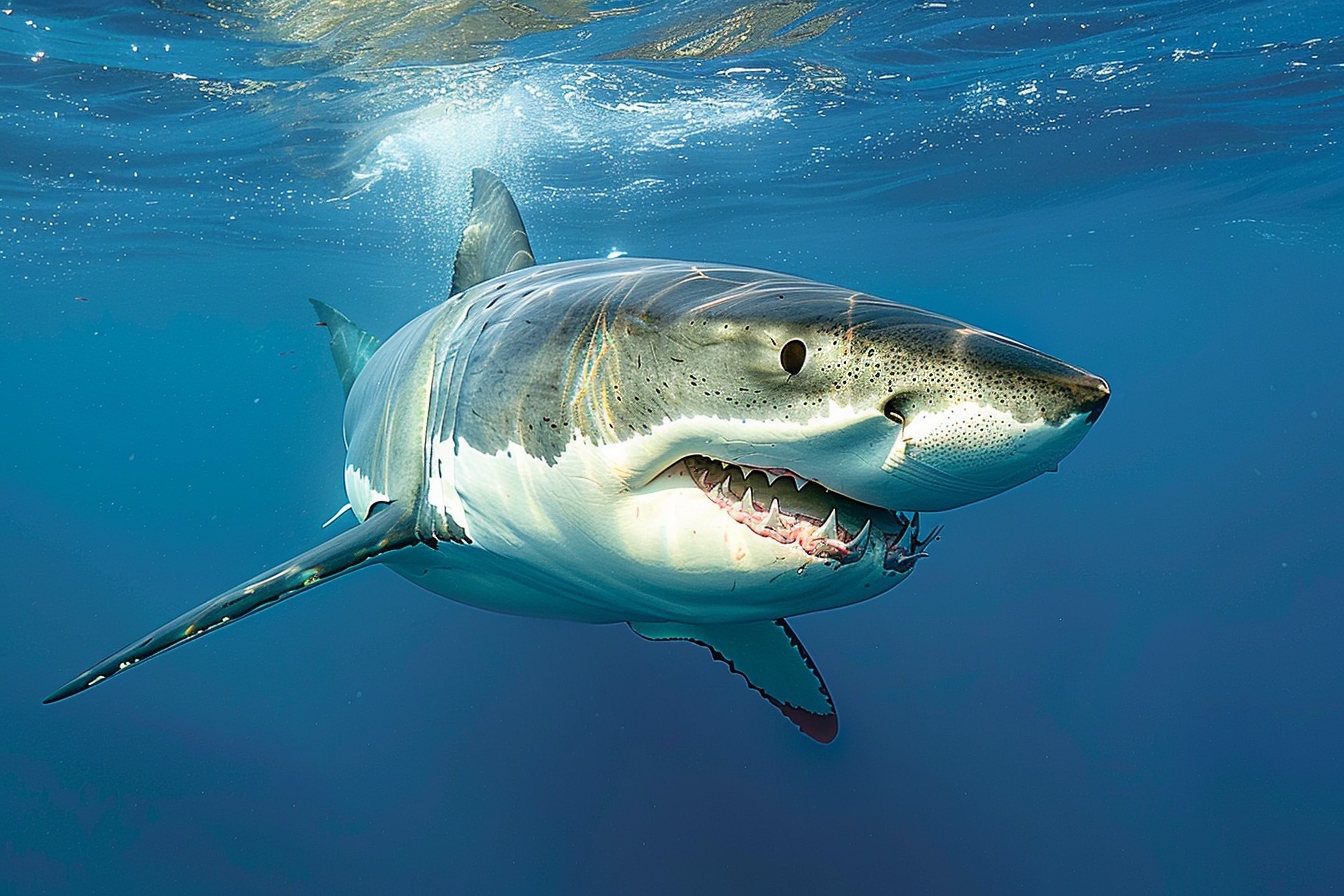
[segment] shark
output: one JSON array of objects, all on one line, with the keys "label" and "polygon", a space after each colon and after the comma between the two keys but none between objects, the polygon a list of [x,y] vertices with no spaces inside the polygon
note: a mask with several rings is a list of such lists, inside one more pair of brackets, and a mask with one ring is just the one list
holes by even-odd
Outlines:
[{"label": "shark", "polygon": [[456,254],[450,296],[382,341],[327,304],[313,300],[344,389],[345,490],[356,524],[313,548],[209,600],[109,656],[47,697],[49,703],[77,694],[149,659],[355,570],[378,563],[433,593],[488,611],[589,623],[622,623],[650,641],[686,641],[706,647],[809,737],[829,743],[839,731],[835,704],[816,665],[787,619],[850,605],[885,594],[908,577],[941,533],[921,517],[988,498],[1054,470],[1094,426],[1111,395],[1105,380],[1012,340],[916,307],[789,275],[722,264],[624,257],[537,263],[515,200],[499,177],[482,168],[472,171],[471,211]]}]

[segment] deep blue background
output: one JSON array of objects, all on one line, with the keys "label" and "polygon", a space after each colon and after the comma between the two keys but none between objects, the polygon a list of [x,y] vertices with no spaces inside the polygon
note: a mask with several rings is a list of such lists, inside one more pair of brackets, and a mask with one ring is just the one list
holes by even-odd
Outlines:
[{"label": "deep blue background", "polygon": [[[0,651],[0,891],[20,893],[453,892],[527,893],[1337,892],[1344,877],[1344,709],[1341,418],[1344,239],[1344,17],[1332,3],[1113,4],[1086,10],[982,2],[851,11],[809,43],[717,59],[638,64],[597,59],[694,16],[675,2],[501,46],[501,57],[380,79],[319,57],[280,58],[295,40],[185,2],[202,19],[138,5],[18,4],[0,25],[0,559],[6,578]],[[795,622],[836,698],[842,733],[832,746],[812,744],[698,648],[644,643],[624,629],[490,616],[433,596],[380,569],[342,579],[74,700],[43,707],[39,700],[76,671],[197,602],[321,540],[320,524],[341,504],[340,388],[305,298],[320,296],[384,335],[443,295],[472,164],[492,164],[514,187],[541,260],[627,252],[769,266],[911,302],[1005,333],[1108,377],[1115,395],[1099,425],[1057,474],[952,514],[934,556],[885,598]]]}]

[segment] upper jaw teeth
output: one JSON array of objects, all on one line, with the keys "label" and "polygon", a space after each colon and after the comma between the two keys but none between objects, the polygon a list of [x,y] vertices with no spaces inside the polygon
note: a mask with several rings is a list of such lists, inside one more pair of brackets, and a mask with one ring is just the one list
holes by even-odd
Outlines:
[{"label": "upper jaw teeth", "polygon": [[787,469],[779,468],[756,467],[738,464],[722,460],[716,461],[720,468],[738,475],[745,480],[753,474],[758,472],[763,475],[768,486],[773,487],[780,478],[787,478],[794,486],[796,491],[800,492],[813,481],[799,475]]}]

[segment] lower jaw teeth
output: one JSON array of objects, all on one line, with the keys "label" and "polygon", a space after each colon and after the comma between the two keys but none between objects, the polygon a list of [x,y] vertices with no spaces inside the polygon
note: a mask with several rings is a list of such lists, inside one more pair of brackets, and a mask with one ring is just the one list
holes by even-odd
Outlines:
[{"label": "lower jaw teeth", "polygon": [[735,502],[727,491],[714,488],[708,493],[725,509],[734,520],[746,526],[756,534],[783,544],[796,544],[811,556],[838,561],[842,566],[861,560],[866,553],[871,530],[871,521],[866,521],[856,536],[846,541],[841,539],[834,509],[824,522],[817,523],[809,519],[782,512],[777,499],[772,499],[769,509],[763,513],[756,508],[749,487],[740,502]]},{"label": "lower jaw teeth", "polygon": [[[810,556],[843,565],[857,563],[866,556],[872,536],[871,520],[867,520],[856,535],[846,541],[838,525],[836,511],[833,507],[824,521],[817,522],[815,517],[798,515],[781,510],[778,498],[771,497],[769,508],[757,506],[750,486],[745,487],[741,498],[736,497],[730,487],[733,473],[718,479],[719,474],[695,467],[688,461],[693,478],[708,497],[721,507],[736,521],[748,527],[754,533],[782,544],[796,544]],[[881,565],[889,572],[904,574],[912,570],[919,559],[929,556],[924,549],[939,536],[941,525],[921,539],[919,513],[908,518],[903,514],[894,514],[900,530],[894,536],[879,532],[884,548]],[[757,470],[765,475],[767,485],[773,485],[783,474],[774,470]],[[793,476],[792,481],[800,493],[808,481]],[[744,469],[738,482],[745,486],[746,473]],[[726,470],[732,469],[727,463],[717,462]]]},{"label": "lower jaw teeth", "polygon": [[769,511],[762,524],[764,529],[773,532],[787,531],[792,530],[793,526],[785,527],[780,513],[777,499],[773,499]]},{"label": "lower jaw teeth", "polygon": [[908,573],[913,569],[918,560],[930,556],[924,549],[939,537],[943,526],[937,526],[928,535],[921,539],[920,534],[920,517],[917,511],[908,521],[903,514],[897,516],[904,527],[899,535],[887,538],[887,543],[883,561],[884,569],[898,573]]}]

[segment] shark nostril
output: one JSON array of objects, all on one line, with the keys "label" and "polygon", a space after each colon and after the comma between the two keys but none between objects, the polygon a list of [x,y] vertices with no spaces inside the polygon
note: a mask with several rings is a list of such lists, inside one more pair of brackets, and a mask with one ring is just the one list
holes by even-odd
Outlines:
[{"label": "shark nostril", "polygon": [[897,394],[888,399],[883,408],[884,415],[893,422],[900,426],[904,426],[906,421],[906,415],[904,405],[904,396]]}]

